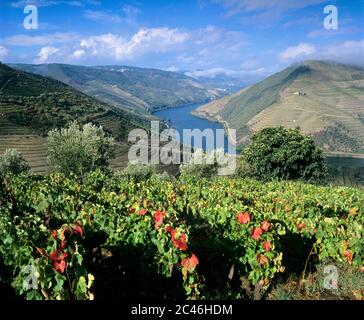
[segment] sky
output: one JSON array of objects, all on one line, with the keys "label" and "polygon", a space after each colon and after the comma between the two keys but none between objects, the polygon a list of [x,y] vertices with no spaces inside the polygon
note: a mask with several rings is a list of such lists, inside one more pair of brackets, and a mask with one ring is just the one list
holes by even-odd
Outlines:
[{"label": "sky", "polygon": [[[192,76],[213,77],[217,75],[227,75],[247,81],[254,81],[265,77],[299,61],[313,59],[331,60],[339,62],[364,66],[364,0],[176,0],[172,1],[160,0],[131,0],[127,1],[111,0],[0,0],[0,61],[7,63],[65,63],[81,65],[128,65],[186,72]],[[23,22],[30,13],[24,13],[24,8],[28,5],[34,5],[37,10],[38,29],[27,29]],[[331,18],[335,16],[333,10],[337,10],[337,24]],[[328,5],[331,10],[324,12]]]}]

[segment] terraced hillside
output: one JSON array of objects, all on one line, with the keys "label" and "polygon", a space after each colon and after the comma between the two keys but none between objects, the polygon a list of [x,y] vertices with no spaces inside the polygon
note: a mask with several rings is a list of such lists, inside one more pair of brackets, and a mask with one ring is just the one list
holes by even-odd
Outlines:
[{"label": "terraced hillside", "polygon": [[329,169],[330,175],[330,181],[333,185],[338,186],[344,186],[360,188],[364,189],[364,155],[346,154],[328,154],[326,161]]},{"label": "terraced hillside", "polygon": [[69,121],[76,120],[83,122],[92,122],[99,125],[119,140],[118,144],[117,157],[112,161],[115,168],[125,166],[125,152],[127,144],[125,140],[130,130],[137,127],[149,127],[148,118],[141,118],[127,113],[92,98],[58,81],[48,78],[15,70],[3,64],[0,64],[0,154],[8,148],[17,148],[29,162],[33,171],[44,175],[48,170],[46,158],[45,134],[53,128],[65,126]]},{"label": "terraced hillside", "polygon": [[195,112],[200,116],[211,118],[220,121],[226,121],[230,127],[238,130],[238,145],[244,145],[251,134],[263,128],[280,125],[290,128],[299,126],[303,132],[312,135],[318,145],[328,152],[338,151],[364,153],[364,70],[340,64],[317,61],[307,61],[300,64],[292,66],[237,94],[201,107]]},{"label": "terraced hillside", "polygon": [[220,97],[224,95],[224,91],[213,88],[183,74],[159,70],[122,66],[111,66],[89,67],[60,64],[28,65],[20,65],[11,65],[17,69],[53,78],[67,84],[88,95],[126,111],[141,114],[167,107],[179,106],[191,103],[197,103],[206,102]]},{"label": "terraced hillside", "polygon": [[42,135],[46,134],[52,128],[65,126],[70,121],[77,119],[82,122],[92,122],[104,125],[105,129],[118,138],[123,139],[131,128],[143,126],[147,126],[148,122],[146,118],[141,118],[127,113],[92,98],[75,90],[71,87],[60,82],[52,79],[16,70],[0,63],[0,135],[27,135],[31,134]]},{"label": "terraced hillside", "polygon": [[0,154],[4,153],[6,149],[10,148],[14,148],[20,151],[31,167],[32,172],[40,174],[44,174],[48,173],[48,169],[46,153],[46,138],[34,135],[2,135],[0,138]]}]

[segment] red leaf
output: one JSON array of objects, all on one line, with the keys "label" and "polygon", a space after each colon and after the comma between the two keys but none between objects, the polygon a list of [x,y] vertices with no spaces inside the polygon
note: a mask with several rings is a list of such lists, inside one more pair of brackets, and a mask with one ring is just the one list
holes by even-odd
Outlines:
[{"label": "red leaf", "polygon": [[199,260],[198,259],[195,255],[196,254],[192,254],[190,258],[182,259],[182,263],[181,261],[182,266],[188,270],[189,271],[193,271],[198,264],[199,264]]},{"label": "red leaf", "polygon": [[271,242],[269,241],[264,241],[262,245],[264,249],[268,252],[270,251],[272,246],[271,247]]},{"label": "red leaf", "polygon": [[306,228],[306,224],[304,223],[300,223],[300,225],[299,223],[297,227],[298,229],[300,231],[305,228]]},{"label": "red leaf", "polygon": [[256,228],[253,230],[252,237],[255,240],[259,239],[259,238],[263,233],[263,229],[261,228]]},{"label": "red leaf", "polygon": [[165,213],[159,210],[157,210],[154,216],[155,220],[155,229],[157,229],[163,224],[163,220],[165,216]]},{"label": "red leaf", "polygon": [[172,241],[173,245],[178,249],[182,250],[183,251],[187,250],[188,246],[187,245],[187,237],[184,233],[180,235],[178,239],[176,238],[177,230],[173,230],[171,231]]},{"label": "red leaf", "polygon": [[58,234],[58,231],[57,230],[53,230],[51,236],[54,238],[56,238]]},{"label": "red leaf", "polygon": [[53,265],[54,265],[54,269],[62,274],[63,274],[66,268],[66,264],[67,265],[65,260],[60,261],[62,262],[57,262],[55,261]]},{"label": "red leaf", "polygon": [[243,213],[239,213],[237,216],[237,219],[240,224],[246,224],[250,222],[251,218],[249,213],[247,212]]},{"label": "red leaf", "polygon": [[145,209],[141,209],[138,213],[139,215],[144,216],[147,212],[147,210]]},{"label": "red leaf", "polygon": [[271,225],[269,222],[265,221],[264,220],[261,226],[261,227],[263,230],[264,231],[268,231]]},{"label": "red leaf", "polygon": [[344,255],[349,263],[351,263],[353,258],[353,253],[350,251],[345,251]]},{"label": "red leaf", "polygon": [[74,233],[80,235],[82,238],[83,232],[83,230],[81,225],[79,224],[71,224],[71,231],[72,235]]},{"label": "red leaf", "polygon": [[61,251],[58,249],[56,250],[50,254],[49,258],[54,261],[57,262],[55,261],[60,261],[64,260],[69,256],[67,255],[69,254],[65,253],[60,254]]},{"label": "red leaf", "polygon": [[58,259],[59,250],[57,249],[51,253],[49,257],[51,260],[55,261],[59,260]]}]

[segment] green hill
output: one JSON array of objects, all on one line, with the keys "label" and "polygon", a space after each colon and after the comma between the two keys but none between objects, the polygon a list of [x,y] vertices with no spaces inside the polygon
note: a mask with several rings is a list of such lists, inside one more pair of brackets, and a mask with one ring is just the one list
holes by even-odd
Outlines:
[{"label": "green hill", "polygon": [[[47,166],[45,152],[45,134],[53,128],[65,126],[69,121],[76,120],[83,122],[90,122],[103,126],[105,130],[117,138],[120,142],[120,154],[124,154],[127,146],[125,142],[127,135],[131,129],[138,127],[149,127],[149,119],[139,117],[99,101],[75,90],[71,87],[60,82],[49,78],[16,70],[0,63],[0,153],[4,152],[6,148],[18,148],[30,163],[34,171],[41,173],[46,172]],[[115,165],[119,165],[117,157]]]},{"label": "green hill", "polygon": [[195,113],[201,116],[210,118],[220,121],[226,121],[230,128],[237,129],[238,145],[244,145],[251,134],[265,127],[280,125],[287,127],[299,127],[306,133],[312,135],[318,145],[328,152],[354,152],[359,153],[364,152],[364,70],[357,68],[335,63],[318,61],[307,61],[294,65],[236,94],[200,107]]},{"label": "green hill", "polygon": [[223,96],[223,90],[218,90],[201,83],[194,79],[179,73],[169,72],[160,70],[140,68],[124,66],[109,66],[89,67],[60,64],[24,65],[19,64],[11,66],[17,69],[53,78],[67,84],[88,95],[127,111],[141,114],[167,107],[179,106],[191,103],[197,103],[206,102]]},{"label": "green hill", "polygon": [[0,134],[26,134],[30,133],[42,135],[46,133],[52,128],[64,126],[69,122],[75,119],[85,122],[93,122],[102,124],[103,126],[117,137],[122,138],[125,133],[132,127],[138,127],[142,125],[147,125],[147,120],[129,114],[97,100],[77,91],[71,87],[60,82],[49,78],[20,71],[11,68],[0,63]]}]

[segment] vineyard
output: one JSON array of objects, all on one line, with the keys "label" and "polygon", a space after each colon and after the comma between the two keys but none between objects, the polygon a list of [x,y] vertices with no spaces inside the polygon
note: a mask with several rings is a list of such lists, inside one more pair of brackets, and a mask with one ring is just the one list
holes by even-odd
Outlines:
[{"label": "vineyard", "polygon": [[293,182],[268,183],[264,184],[253,180],[218,178],[211,180],[182,176],[176,179],[161,179],[154,175],[145,182],[94,171],[81,181],[73,177],[66,177],[59,174],[44,176],[13,176],[0,180],[0,290],[15,293],[19,298],[36,299],[121,299],[125,298],[194,299],[253,299],[258,291],[264,298],[279,280],[293,273],[304,274],[306,266],[328,261],[349,266],[363,272],[364,251],[363,234],[364,193],[360,189],[321,187]]}]

